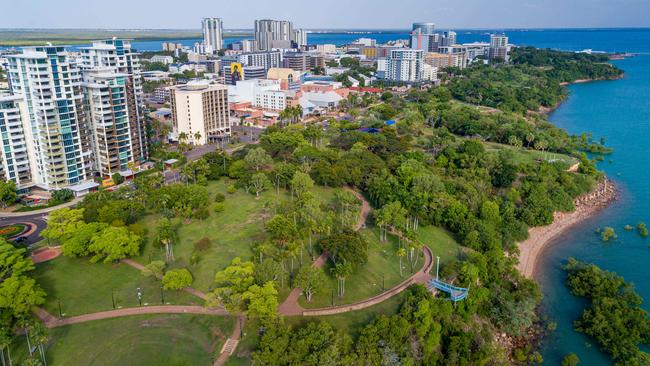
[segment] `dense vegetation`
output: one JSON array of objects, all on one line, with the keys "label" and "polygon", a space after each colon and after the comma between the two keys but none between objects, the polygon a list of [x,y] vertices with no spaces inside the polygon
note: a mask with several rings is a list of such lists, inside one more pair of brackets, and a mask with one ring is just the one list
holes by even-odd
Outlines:
[{"label": "dense vegetation", "polygon": [[634,290],[633,285],[614,273],[602,270],[596,266],[577,261],[571,257],[565,267],[568,274],[567,283],[573,294],[589,299],[591,304],[574,324],[577,330],[593,337],[604,351],[611,355],[618,365],[648,365],[650,361],[650,354],[640,350],[640,345],[650,346],[650,318],[647,312],[641,308],[642,299]]},{"label": "dense vegetation", "polygon": [[528,47],[512,49],[511,58],[512,64],[495,66],[479,65],[472,66],[462,70],[453,70],[455,77],[449,83],[449,87],[454,97],[458,99],[469,103],[525,114],[529,111],[537,111],[540,107],[553,108],[567,96],[567,91],[560,83],[571,82],[582,79],[611,79],[620,77],[622,71],[606,62],[606,55],[590,55],[581,53],[561,52]]}]

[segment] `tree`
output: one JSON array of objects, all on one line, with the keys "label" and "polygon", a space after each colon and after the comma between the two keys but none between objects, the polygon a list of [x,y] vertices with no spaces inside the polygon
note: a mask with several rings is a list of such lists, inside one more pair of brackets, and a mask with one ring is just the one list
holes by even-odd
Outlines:
[{"label": "tree", "polygon": [[193,136],[194,140],[194,144],[198,144],[201,140],[202,135],[201,134],[199,131],[196,131]]},{"label": "tree", "polygon": [[94,254],[90,261],[94,263],[103,259],[104,263],[110,263],[125,258],[137,255],[139,252],[142,239],[141,237],[133,233],[127,227],[106,227],[99,235],[92,238],[91,243],[89,247],[89,251]]},{"label": "tree", "polygon": [[249,150],[244,159],[244,160],[248,165],[249,167],[253,168],[256,172],[272,163],[272,159],[266,152],[263,148],[259,147]]},{"label": "tree", "polygon": [[145,266],[145,268],[141,271],[143,275],[147,277],[162,278],[164,274],[164,270],[167,264],[163,261],[157,260],[151,262]]},{"label": "tree", "polygon": [[244,299],[242,297],[244,292],[255,283],[254,270],[254,264],[248,261],[244,262],[238,256],[232,260],[230,265],[221,271],[216,273],[214,283],[215,289],[210,293],[206,303],[207,306],[222,305],[229,311],[235,313],[243,313],[245,309]]},{"label": "tree", "polygon": [[278,293],[273,282],[269,281],[261,286],[255,284],[249,287],[242,295],[243,300],[247,303],[246,308],[246,314],[250,317],[268,318],[275,317],[277,313],[278,303]]},{"label": "tree", "polygon": [[339,263],[349,263],[354,268],[366,263],[368,256],[368,243],[358,232],[349,231],[335,234],[321,240],[321,247],[328,253],[329,257],[335,265]]},{"label": "tree", "polygon": [[338,292],[338,297],[343,297],[345,293],[345,280],[352,272],[352,266],[348,263],[337,263],[331,270],[332,274],[337,278]]},{"label": "tree", "polygon": [[26,251],[24,248],[18,249],[0,237],[0,310],[3,316],[3,326],[12,328],[17,320],[28,316],[31,312],[33,307],[43,304],[45,300],[45,293],[35,281],[27,275],[34,270],[34,265],[31,259],[26,256]]},{"label": "tree", "polygon": [[158,229],[158,241],[160,244],[165,246],[165,253],[167,262],[174,261],[174,257],[173,246],[178,238],[176,226],[172,223],[170,219],[164,217],[160,219]]},{"label": "tree", "polygon": [[41,232],[41,236],[49,240],[61,243],[65,241],[69,236],[72,233],[76,232],[77,228],[83,224],[84,209],[77,209],[64,208],[53,211],[48,215],[47,228]]},{"label": "tree", "polygon": [[188,180],[192,180],[194,184],[199,184],[203,185],[207,184],[207,176],[210,171],[210,167],[207,162],[203,159],[197,159],[199,160],[192,161],[188,163],[183,167],[182,172],[187,178]]},{"label": "tree", "polygon": [[295,287],[301,288],[302,292],[305,296],[307,302],[311,302],[314,295],[322,291],[327,280],[326,276],[322,269],[310,266],[303,266],[298,272],[293,283]]},{"label": "tree", "polygon": [[183,268],[168,270],[163,276],[162,280],[163,288],[166,290],[180,290],[184,288],[188,287],[193,283],[193,278],[191,274],[187,269]]},{"label": "tree", "polygon": [[17,197],[16,186],[15,182],[11,180],[4,181],[0,181],[0,205],[4,208],[16,202]]},{"label": "tree", "polygon": [[62,242],[62,254],[66,256],[75,257],[84,257],[90,254],[89,247],[92,239],[103,231],[109,225],[104,223],[94,222],[87,224],[81,221],[74,229],[70,229],[66,234],[66,238]]},{"label": "tree", "polygon": [[73,198],[74,194],[73,193],[70,189],[64,189],[66,188],[62,189],[56,190],[52,192],[52,197],[50,203],[53,204],[57,204],[64,203],[69,201]]},{"label": "tree", "polygon": [[259,194],[264,191],[272,187],[272,184],[268,178],[265,173],[260,172],[252,175],[249,182],[249,186],[250,186],[252,191],[255,192],[256,197],[259,198]]},{"label": "tree", "polygon": [[403,258],[406,256],[406,249],[402,247],[400,248],[399,248],[397,252],[397,256],[399,257],[399,263],[400,277],[403,276],[403,271],[402,273],[403,268],[402,263]]},{"label": "tree", "polygon": [[563,358],[561,366],[578,366],[580,362],[580,360],[578,356],[574,353],[569,353]]},{"label": "tree", "polygon": [[298,171],[296,171],[293,176],[290,183],[292,194],[299,198],[307,192],[308,192],[314,187],[314,183],[310,176],[306,173]]},{"label": "tree", "polygon": [[270,258],[266,258],[260,263],[255,266],[255,282],[259,285],[263,285],[270,281],[274,282],[278,284],[280,288],[284,287],[284,283],[285,273],[280,263]]}]

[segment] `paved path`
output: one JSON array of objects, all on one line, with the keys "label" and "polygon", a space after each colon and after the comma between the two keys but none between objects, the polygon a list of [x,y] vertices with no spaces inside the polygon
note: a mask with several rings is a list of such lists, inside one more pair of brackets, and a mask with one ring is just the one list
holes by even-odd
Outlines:
[{"label": "paved path", "polygon": [[47,247],[39,249],[32,253],[31,256],[32,260],[35,264],[45,262],[57,258],[61,253],[61,249],[60,245],[55,247]]},{"label": "paved path", "polygon": [[12,218],[19,217],[39,215],[43,215],[48,213],[62,208],[74,206],[85,198],[83,197],[77,197],[70,201],[66,203],[50,207],[37,210],[22,212],[4,212],[0,213],[0,217]]},{"label": "paved path", "polygon": [[213,366],[220,366],[224,365],[229,357],[233,354],[237,347],[242,333],[243,326],[245,323],[245,317],[239,316],[236,321],[233,331],[222,347],[220,354],[213,364]]},{"label": "paved path", "polygon": [[[206,300],[208,295],[200,291],[190,287],[187,287],[182,290],[186,292],[202,299]],[[121,262],[141,271],[145,269],[145,266],[138,262],[131,259],[122,259]]]},{"label": "paved path", "polygon": [[87,322],[97,320],[128,316],[148,314],[194,314],[220,316],[225,316],[229,315],[225,309],[221,308],[206,308],[202,306],[161,305],[156,306],[147,306],[112,310],[64,318],[60,319],[49,313],[45,309],[39,308],[35,311],[37,316],[42,320],[47,328],[54,328],[72,324]]}]

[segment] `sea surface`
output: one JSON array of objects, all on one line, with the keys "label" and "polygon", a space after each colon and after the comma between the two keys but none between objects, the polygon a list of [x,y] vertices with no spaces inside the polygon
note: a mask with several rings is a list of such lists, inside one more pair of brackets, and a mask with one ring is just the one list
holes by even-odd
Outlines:
[{"label": "sea surface", "polygon": [[[589,338],[573,330],[573,321],[579,317],[586,304],[584,300],[571,295],[564,284],[566,276],[561,267],[569,257],[595,263],[604,269],[614,271],[635,283],[637,291],[650,302],[650,238],[642,238],[634,232],[624,232],[625,224],[636,225],[640,220],[650,224],[650,29],[533,29],[527,30],[504,30],[513,44],[574,51],[587,49],[610,52],[633,52],[638,56],[614,63],[625,71],[625,78],[615,81],[595,82],[570,86],[571,96],[549,117],[552,122],[574,134],[590,132],[598,139],[605,138],[606,144],[614,149],[614,153],[598,165],[621,189],[621,198],[601,213],[576,227],[559,239],[543,253],[536,276],[544,293],[543,310],[550,320],[557,323],[557,330],[545,340],[542,351],[546,365],[559,365],[563,356],[573,351],[582,359],[582,365],[609,365],[613,364],[607,355],[598,350],[598,346]],[[393,40],[408,39],[408,31],[375,31],[367,33],[308,33],[308,44],[347,44],[360,37],[373,38],[382,43]],[[459,43],[489,41],[489,34],[495,30],[457,30]],[[614,243],[604,244],[595,233],[595,229],[604,226],[615,227],[619,237]],[[139,41],[132,44],[140,51],[160,51],[162,41]],[[175,40],[189,47],[201,40]],[[227,38],[224,43],[228,44],[243,38]]]}]

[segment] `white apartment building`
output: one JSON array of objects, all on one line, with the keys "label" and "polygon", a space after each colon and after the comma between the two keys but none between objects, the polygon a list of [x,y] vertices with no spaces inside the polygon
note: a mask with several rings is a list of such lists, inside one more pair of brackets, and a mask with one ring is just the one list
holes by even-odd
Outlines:
[{"label": "white apartment building", "polygon": [[31,164],[32,182],[45,189],[61,189],[91,179],[92,175],[91,155],[92,151],[88,137],[87,123],[83,110],[83,94],[81,86],[81,76],[77,65],[72,63],[63,47],[56,46],[23,47],[22,53],[8,56],[9,68],[8,74],[13,95],[20,96],[25,104],[29,121],[25,124],[25,138],[33,142],[33,146],[26,145],[33,151]]},{"label": "white apartment building", "polygon": [[223,24],[221,18],[204,18],[202,21],[202,29],[204,41],[203,40],[204,48],[205,52],[212,54],[216,53],[223,48]]},{"label": "white apartment building", "polygon": [[490,38],[489,59],[492,60],[496,59],[500,59],[504,61],[509,61],[509,54],[508,37],[504,34],[491,34]]},{"label": "white apartment building", "polygon": [[0,177],[5,180],[11,180],[15,182],[18,188],[26,188],[34,185],[34,177],[38,176],[37,172],[32,170],[37,166],[29,162],[36,162],[34,142],[27,106],[22,96],[0,95]]},{"label": "white apartment building", "polygon": [[253,106],[267,110],[279,111],[285,109],[287,105],[287,96],[286,92],[281,90],[281,80],[257,79],[247,80],[237,81],[236,85],[229,85],[229,100],[234,103],[247,102],[251,102]]},{"label": "white apartment building", "polygon": [[438,78],[438,68],[434,66],[432,66],[426,63],[422,63],[422,80],[427,81],[435,82]]},{"label": "white apartment building", "polygon": [[389,56],[386,60],[385,67],[385,78],[392,81],[403,82],[419,82],[422,78],[422,67],[424,51],[404,48],[391,50]]},{"label": "white apartment building", "polygon": [[194,81],[187,84],[170,87],[173,124],[176,134],[185,133],[188,137],[187,141],[197,145],[203,145],[230,136],[231,132],[231,125],[229,117],[228,87],[222,84],[210,84],[205,81]]},{"label": "white apartment building", "polygon": [[172,64],[174,61],[174,60],[172,56],[160,55],[155,55],[151,57],[150,62],[154,63],[162,63],[166,65]]},{"label": "white apartment building", "polygon": [[287,95],[285,91],[266,90],[266,91],[257,92],[255,95],[255,98],[252,104],[254,106],[265,110],[276,111],[281,111],[287,108]]},{"label": "white apartment building", "polygon": [[145,162],[148,158],[141,73],[139,55],[132,51],[129,41],[117,39],[96,41],[90,47],[80,48],[81,53],[83,76],[87,118],[94,151],[95,169],[102,176],[107,176],[122,170],[127,170],[127,163],[132,162],[137,164]]}]

